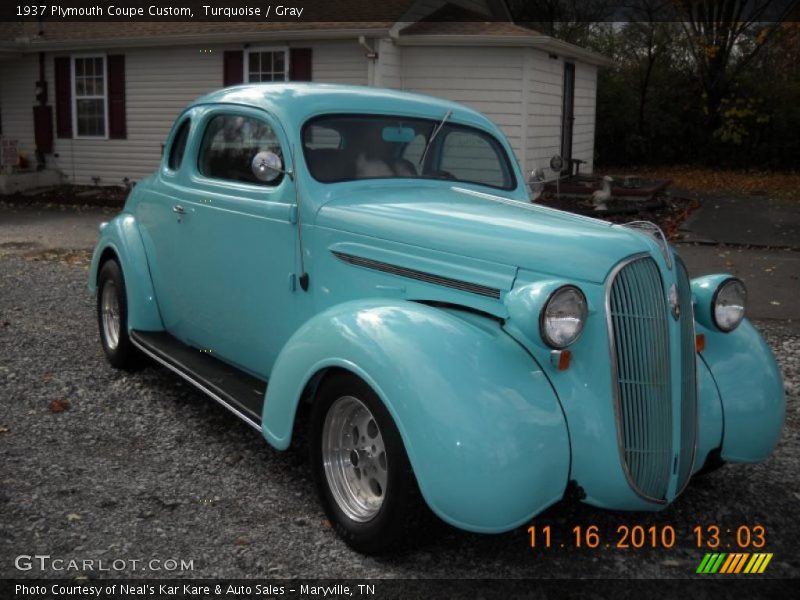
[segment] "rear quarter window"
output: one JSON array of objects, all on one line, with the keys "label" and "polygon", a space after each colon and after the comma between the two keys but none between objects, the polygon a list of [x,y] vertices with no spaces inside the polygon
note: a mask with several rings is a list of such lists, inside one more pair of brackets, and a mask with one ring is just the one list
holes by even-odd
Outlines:
[{"label": "rear quarter window", "polygon": [[182,162],[184,156],[190,128],[190,119],[185,119],[180,125],[176,133],[171,146],[168,157],[168,167],[172,170],[178,170]]}]

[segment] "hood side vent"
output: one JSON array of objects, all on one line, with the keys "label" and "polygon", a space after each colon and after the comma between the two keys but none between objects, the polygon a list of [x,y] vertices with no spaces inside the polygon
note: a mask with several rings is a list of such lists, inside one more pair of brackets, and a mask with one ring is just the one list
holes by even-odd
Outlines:
[{"label": "hood side vent", "polygon": [[436,275],[367,258],[332,250],[333,254],[339,259],[347,263],[403,277],[459,290],[500,300],[502,290],[469,282]]}]

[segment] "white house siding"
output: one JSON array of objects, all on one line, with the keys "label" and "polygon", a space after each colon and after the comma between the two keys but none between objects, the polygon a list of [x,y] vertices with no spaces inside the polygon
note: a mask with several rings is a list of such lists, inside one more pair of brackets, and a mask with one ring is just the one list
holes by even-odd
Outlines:
[{"label": "white house siding", "polygon": [[[188,102],[201,95],[222,86],[223,77],[222,48],[210,48],[213,52],[202,52],[196,47],[157,48],[113,50],[108,53],[121,53],[125,55],[127,139],[77,139],[55,138],[54,155],[48,157],[49,165],[62,170],[73,183],[91,184],[96,177],[101,185],[121,185],[123,178],[138,180],[152,172],[159,164],[161,147],[174,120]],[[53,62],[54,54],[47,54],[47,80],[54,83]]]},{"label": "white house siding", "polygon": [[[0,107],[2,107],[2,130],[5,137],[18,140],[18,152],[25,154],[30,160],[34,160],[35,147],[33,121],[33,107],[35,103],[35,83],[38,78],[38,55],[29,55],[22,58],[17,58],[0,61]],[[52,98],[53,91],[51,87],[50,93]]]},{"label": "white house siding", "polygon": [[[488,115],[504,131],[525,171],[548,165],[551,156],[560,152],[564,58],[550,58],[546,52],[530,48],[446,47],[396,46],[391,39],[369,40],[380,54],[376,62],[365,59],[365,49],[354,40],[292,41],[291,46],[312,48],[312,68],[314,81],[368,85],[371,77],[375,85],[423,93],[459,101]],[[161,147],[176,116],[194,98],[222,86],[224,49],[241,49],[241,45],[211,46],[211,52],[202,52],[196,47],[178,47],[115,50],[108,52],[126,54],[127,140],[55,139],[54,154],[47,157],[48,165],[61,169],[74,183],[89,184],[98,176],[101,184],[119,185],[125,177],[136,181],[156,169]],[[34,146],[32,109],[39,56],[32,54],[0,62],[0,98],[4,134],[20,141],[20,151],[33,158]],[[592,171],[597,77],[597,67],[576,61],[573,156],[588,162],[580,171],[587,173]],[[49,83],[50,101],[54,104],[53,53],[46,54],[46,75]]]},{"label": "white house siding", "polygon": [[376,86],[397,89],[403,89],[401,50],[391,39],[380,39],[377,45],[378,58],[375,73],[376,73],[374,81]]},{"label": "white house siding", "polygon": [[343,41],[322,41],[310,43],[295,42],[290,45],[297,47],[312,47],[312,77],[315,82],[348,84],[357,85],[368,85],[368,61],[365,57],[366,50],[355,39]]},{"label": "white house siding", "polygon": [[536,50],[527,50],[530,54],[528,60],[529,70],[527,74],[528,94],[527,120],[528,126],[526,171],[547,166],[550,158],[561,151],[561,124],[563,89],[563,73],[564,65],[562,60],[550,58],[547,53]]},{"label": "white house siding", "polygon": [[597,67],[583,63],[576,63],[575,76],[575,116],[573,136],[573,157],[587,161],[586,165],[581,165],[581,173],[589,173],[593,172],[593,166],[596,108],[597,78]]},{"label": "white house siding", "polygon": [[[121,185],[124,177],[135,181],[149,174],[158,166],[162,145],[176,117],[187,104],[199,96],[223,86],[223,54],[225,50],[241,49],[241,46],[220,45],[204,48],[211,52],[202,52],[197,46],[109,50],[107,54],[125,54],[127,139],[74,139],[54,138],[54,154],[47,156],[48,166],[61,169],[73,183],[90,184],[98,177],[100,185]],[[34,144],[32,111],[35,83],[38,73],[38,55],[30,54],[22,58],[0,62],[0,97],[4,134],[20,140],[20,150],[33,158]],[[367,60],[356,40],[343,41],[293,41],[289,47],[312,47],[312,76],[315,81],[367,85]],[[50,103],[55,104],[53,57],[68,53],[46,53],[46,76],[50,86]]]},{"label": "white house siding", "polygon": [[[552,156],[561,152],[561,130],[563,103],[564,58],[552,58],[546,53],[535,49],[527,51],[533,54],[528,60],[528,132],[526,159],[526,171],[547,167]],[[581,169],[581,173],[591,173],[593,165],[594,124],[595,115],[596,66],[566,59],[575,64],[575,119],[573,129],[573,157],[587,162]]]},{"label": "white house siding", "polygon": [[522,156],[524,140],[521,117],[522,105],[523,53],[517,48],[443,47],[409,47],[402,47],[402,82],[405,90],[441,97],[462,103],[484,113],[503,130],[518,157]]}]

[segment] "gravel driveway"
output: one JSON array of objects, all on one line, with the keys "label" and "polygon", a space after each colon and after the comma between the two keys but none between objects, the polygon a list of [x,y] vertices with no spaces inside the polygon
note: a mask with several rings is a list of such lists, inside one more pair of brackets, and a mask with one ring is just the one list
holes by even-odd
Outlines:
[{"label": "gravel driveway", "polygon": [[[775,553],[767,576],[797,577],[799,432],[800,336],[776,322],[760,324],[782,365],[788,390],[787,429],[775,454],[763,465],[728,467],[692,484],[676,503],[660,514],[607,512],[577,503],[563,502],[536,519],[536,526],[552,526],[554,548],[532,551],[526,527],[500,536],[471,535],[442,525],[433,527],[415,549],[382,559],[366,558],[349,550],[333,533],[320,510],[301,447],[282,453],[272,450],[259,435],[164,368],[150,366],[133,375],[111,369],[104,360],[96,332],[92,299],[86,294],[86,267],[8,255],[0,257],[0,577],[65,575],[52,569],[18,572],[13,559],[20,554],[45,554],[68,560],[192,560],[194,569],[171,575],[195,577],[452,577],[464,578],[577,577],[686,577],[693,573],[704,553],[693,545],[693,526],[717,524],[725,530],[759,523],[767,527],[767,551]],[[671,524],[679,534],[673,549],[635,550],[559,548],[574,526],[595,524],[609,541],[620,524]],[[119,572],[134,577],[158,576],[138,565]]]}]

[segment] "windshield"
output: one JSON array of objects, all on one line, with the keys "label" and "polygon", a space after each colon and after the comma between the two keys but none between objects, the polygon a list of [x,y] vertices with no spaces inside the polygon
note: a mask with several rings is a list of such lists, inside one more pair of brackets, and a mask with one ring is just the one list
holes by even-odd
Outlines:
[{"label": "windshield", "polygon": [[475,128],[452,123],[444,119],[422,119],[393,116],[341,115],[327,115],[310,120],[303,129],[303,146],[305,158],[312,176],[320,182],[328,183],[360,179],[402,178],[440,179],[479,184],[506,190],[516,188],[516,182],[507,154],[497,139],[491,135]]}]

